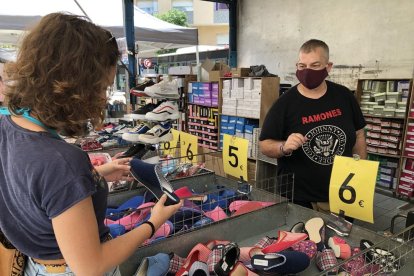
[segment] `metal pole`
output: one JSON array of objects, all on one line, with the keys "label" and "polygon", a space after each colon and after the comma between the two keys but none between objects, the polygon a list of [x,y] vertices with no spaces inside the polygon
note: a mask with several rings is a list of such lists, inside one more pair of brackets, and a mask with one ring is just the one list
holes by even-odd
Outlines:
[{"label": "metal pole", "polygon": [[237,0],[232,0],[229,5],[229,65],[232,69],[237,67]]},{"label": "metal pole", "polygon": [[[201,68],[199,54],[199,45],[196,45],[196,63],[197,77],[197,81],[200,82],[201,80]],[[191,67],[191,64],[190,65]]]},{"label": "metal pole", "polygon": [[136,86],[137,67],[136,65],[135,48],[134,15],[134,5],[133,0],[123,0],[124,7],[123,5],[124,13],[124,26],[127,46],[128,58],[128,84],[126,93],[127,105],[130,98],[130,103],[135,106],[136,102],[136,98],[132,96],[131,98],[129,95],[129,90]]}]

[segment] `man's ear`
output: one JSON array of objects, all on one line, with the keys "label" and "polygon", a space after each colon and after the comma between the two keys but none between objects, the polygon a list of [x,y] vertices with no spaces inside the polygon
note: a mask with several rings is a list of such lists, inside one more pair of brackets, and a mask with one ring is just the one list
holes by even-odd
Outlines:
[{"label": "man's ear", "polygon": [[328,62],[327,67],[327,71],[329,74],[333,66],[333,63],[332,62]]}]

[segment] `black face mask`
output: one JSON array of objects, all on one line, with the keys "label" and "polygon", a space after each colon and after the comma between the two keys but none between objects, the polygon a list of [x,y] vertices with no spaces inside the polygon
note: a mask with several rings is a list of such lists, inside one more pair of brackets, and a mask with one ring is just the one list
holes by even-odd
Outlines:
[{"label": "black face mask", "polygon": [[307,68],[304,68],[306,69],[296,71],[296,75],[301,84],[305,86],[306,88],[310,89],[314,89],[318,87],[325,79],[328,75],[326,68],[324,68],[320,70],[315,70]]}]

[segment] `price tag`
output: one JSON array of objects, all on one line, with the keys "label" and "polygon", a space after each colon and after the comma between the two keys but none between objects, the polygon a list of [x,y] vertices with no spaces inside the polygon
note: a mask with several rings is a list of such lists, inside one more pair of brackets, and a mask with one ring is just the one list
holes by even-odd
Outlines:
[{"label": "price tag", "polygon": [[180,132],[174,129],[171,129],[171,132],[173,136],[173,138],[172,140],[168,142],[164,142],[162,145],[162,149],[164,150],[164,154],[166,155],[170,155],[171,156],[176,157],[179,138],[180,136]]},{"label": "price tag", "polygon": [[223,139],[223,152],[222,150],[223,158],[223,162],[224,172],[237,178],[243,177],[244,180],[248,181],[247,170],[247,158],[248,144],[248,140],[230,135],[224,134]]},{"label": "price tag", "polygon": [[334,160],[330,183],[329,197],[330,209],[332,213],[339,213],[342,209],[347,216],[373,223],[373,202],[379,162],[363,160],[356,160],[350,157],[336,156]]},{"label": "price tag", "polygon": [[180,132],[180,149],[181,157],[185,157],[184,162],[189,162],[193,163],[197,161],[198,149],[198,137],[184,132]]}]

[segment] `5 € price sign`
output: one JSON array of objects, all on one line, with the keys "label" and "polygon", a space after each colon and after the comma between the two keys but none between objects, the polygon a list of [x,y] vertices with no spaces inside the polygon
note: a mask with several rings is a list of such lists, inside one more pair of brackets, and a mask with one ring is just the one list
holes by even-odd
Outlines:
[{"label": "5 \u20ac price sign", "polygon": [[185,157],[184,162],[188,162],[193,163],[197,162],[198,146],[198,137],[184,132],[180,132],[180,149],[181,157]]},{"label": "5 \u20ac price sign", "polygon": [[223,160],[224,172],[237,178],[243,177],[244,180],[248,181],[247,168],[247,158],[248,144],[248,140],[230,135],[224,134],[223,139],[223,150],[222,152],[223,156]]},{"label": "5 \u20ac price sign", "polygon": [[334,160],[331,177],[329,194],[330,212],[339,213],[342,209],[347,216],[373,223],[373,202],[377,175],[379,163],[374,161],[362,160],[356,160],[350,157],[336,156]]},{"label": "5 \u20ac price sign", "polygon": [[168,142],[164,142],[162,145],[162,149],[164,150],[164,155],[169,155],[175,157],[176,157],[176,152],[180,136],[180,132],[174,129],[171,129],[171,132],[173,136],[173,138],[172,140]]}]

